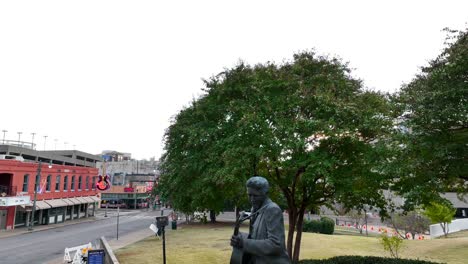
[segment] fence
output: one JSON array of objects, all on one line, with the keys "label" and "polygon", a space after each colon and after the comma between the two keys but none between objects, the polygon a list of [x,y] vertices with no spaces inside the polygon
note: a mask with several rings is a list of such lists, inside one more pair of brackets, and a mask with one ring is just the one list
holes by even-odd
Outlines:
[{"label": "fence", "polygon": [[[448,226],[449,233],[457,232],[463,230],[467,230],[468,228],[468,218],[464,218],[466,219],[457,219],[452,221]],[[431,238],[434,238],[439,237],[444,235],[444,233],[440,224],[432,224],[434,225],[430,225],[430,234]]]}]

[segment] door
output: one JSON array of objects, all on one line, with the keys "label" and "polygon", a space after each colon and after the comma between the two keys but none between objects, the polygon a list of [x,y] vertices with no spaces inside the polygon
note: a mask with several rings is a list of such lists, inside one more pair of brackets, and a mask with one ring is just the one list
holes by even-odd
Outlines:
[{"label": "door", "polygon": [[0,230],[4,230],[6,227],[7,214],[7,210],[0,210]]}]

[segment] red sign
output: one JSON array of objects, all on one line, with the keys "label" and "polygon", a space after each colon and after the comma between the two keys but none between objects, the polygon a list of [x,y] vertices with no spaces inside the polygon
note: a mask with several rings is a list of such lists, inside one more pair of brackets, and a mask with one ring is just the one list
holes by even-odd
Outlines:
[{"label": "red sign", "polygon": [[124,192],[134,192],[134,188],[130,187],[125,187],[124,190]]}]

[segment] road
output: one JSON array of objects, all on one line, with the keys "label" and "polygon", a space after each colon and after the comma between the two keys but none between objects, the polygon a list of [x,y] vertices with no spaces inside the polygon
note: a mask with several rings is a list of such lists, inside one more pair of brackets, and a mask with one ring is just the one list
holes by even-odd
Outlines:
[{"label": "road", "polygon": [[[117,218],[114,213],[113,216],[92,222],[74,224],[36,232],[27,233],[15,236],[0,239],[0,263],[5,264],[42,263],[46,263],[58,258],[63,258],[65,248],[86,244],[90,242],[94,245],[98,244],[98,240],[101,236],[105,236],[108,241],[116,239],[117,229]],[[119,237],[132,232],[148,228],[154,222],[155,216],[161,216],[160,211],[150,211],[147,212],[143,211],[136,214],[130,214],[119,216]]]}]

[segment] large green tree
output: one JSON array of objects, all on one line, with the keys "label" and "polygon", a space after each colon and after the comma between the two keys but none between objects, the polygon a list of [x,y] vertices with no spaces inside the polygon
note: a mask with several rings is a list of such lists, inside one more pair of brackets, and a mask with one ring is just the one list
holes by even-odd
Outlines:
[{"label": "large green tree", "polygon": [[399,95],[398,101],[402,114],[400,126],[405,130],[399,138],[401,148],[395,168],[399,168],[400,179],[394,188],[406,197],[409,208],[419,204],[428,204],[432,201],[440,199],[439,192],[454,191],[463,193],[468,191],[468,161],[467,157],[468,149],[468,30],[464,31],[449,31],[445,49],[437,58],[433,60],[409,83],[403,87]]},{"label": "large green tree", "polygon": [[254,175],[264,175],[270,182],[272,195],[283,199],[288,212],[289,230],[287,241],[287,249],[293,261],[298,262],[304,213],[308,210],[324,205],[329,206],[339,201],[349,208],[365,204],[384,208],[385,201],[380,190],[387,188],[387,178],[380,167],[386,158],[387,136],[393,121],[388,116],[388,104],[385,96],[375,92],[363,90],[360,80],[353,78],[347,65],[337,59],[318,56],[311,51],[294,55],[294,60],[278,65],[273,63],[259,64],[252,67],[242,63],[205,81],[206,86],[204,95],[178,114],[166,132],[165,143],[165,153],[162,158],[161,187],[164,195],[171,198],[175,206],[186,210],[205,207],[219,211],[225,199],[240,204],[245,201],[245,180]]}]

